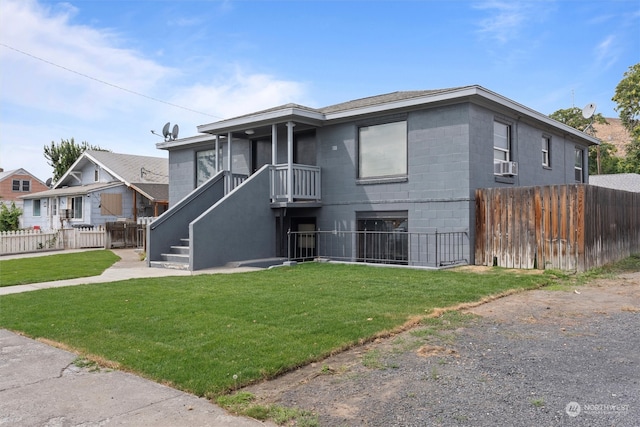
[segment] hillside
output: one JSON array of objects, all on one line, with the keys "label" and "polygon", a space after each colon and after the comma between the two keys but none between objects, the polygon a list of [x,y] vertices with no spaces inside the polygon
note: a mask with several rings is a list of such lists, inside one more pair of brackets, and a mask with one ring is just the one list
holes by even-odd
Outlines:
[{"label": "hillside", "polygon": [[609,124],[600,124],[594,123],[593,127],[596,132],[596,137],[600,139],[604,143],[609,143],[615,146],[617,149],[616,155],[619,157],[624,157],[626,153],[625,147],[631,140],[629,133],[622,125],[621,120],[617,118],[605,118]]}]

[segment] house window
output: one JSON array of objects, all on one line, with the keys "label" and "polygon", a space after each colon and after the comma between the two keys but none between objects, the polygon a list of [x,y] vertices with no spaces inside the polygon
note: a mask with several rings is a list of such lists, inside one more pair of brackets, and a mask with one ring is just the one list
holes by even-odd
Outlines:
[{"label": "house window", "polygon": [[52,216],[56,216],[57,215],[58,203],[58,199],[54,198],[55,199],[50,199],[51,207],[51,212]]},{"label": "house window", "polygon": [[358,178],[370,178],[407,175],[407,125],[406,121],[397,122],[371,126],[361,127],[359,129]]},{"label": "house window", "polygon": [[71,218],[76,219],[82,219],[83,215],[83,197],[81,196],[76,196],[78,197],[73,197],[69,199],[69,204],[71,207]]},{"label": "house window", "polygon": [[12,191],[17,192],[29,192],[30,190],[30,181],[28,180],[12,180]]},{"label": "house window", "polygon": [[408,216],[406,211],[401,211],[397,212],[358,212],[357,217],[358,243],[358,260],[364,262],[406,264],[408,261]]},{"label": "house window", "polygon": [[584,182],[584,166],[583,168],[584,162],[584,149],[575,147],[575,164],[574,168],[575,180],[576,182],[580,183]]},{"label": "house window", "polygon": [[36,217],[40,217],[41,215],[41,200],[39,199],[34,199],[32,203],[33,203],[33,216]]},{"label": "house window", "polygon": [[97,167],[94,171],[94,181],[97,182],[99,181],[99,170]]},{"label": "house window", "polygon": [[550,156],[551,138],[547,136],[543,136],[541,140],[542,158],[542,166],[547,168],[551,167],[550,160]]},{"label": "house window", "polygon": [[214,149],[210,150],[205,150],[196,152],[196,185],[197,187],[201,185],[216,174],[216,154]]},{"label": "house window", "polygon": [[511,161],[511,127],[508,125],[494,120],[494,163],[500,161],[505,161],[503,162]]}]

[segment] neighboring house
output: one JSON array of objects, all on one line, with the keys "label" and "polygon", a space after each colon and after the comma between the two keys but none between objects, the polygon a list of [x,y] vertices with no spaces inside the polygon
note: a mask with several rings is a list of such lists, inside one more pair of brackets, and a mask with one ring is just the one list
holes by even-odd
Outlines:
[{"label": "neighboring house", "polygon": [[38,227],[45,230],[83,226],[96,226],[124,219],[135,220],[139,217],[157,216],[165,211],[168,205],[168,160],[164,158],[121,154],[103,151],[85,151],[50,190],[24,196],[24,226],[29,227]]},{"label": "neighboring house", "polygon": [[[476,188],[526,186],[588,182],[588,148],[598,140],[478,85],[450,89],[400,92],[360,99],[318,109],[291,104],[197,127],[202,135],[156,144],[169,152],[169,210],[149,226],[148,263],[160,266],[169,262],[182,262],[192,270],[220,266],[230,262],[286,256],[294,247],[287,245],[287,231],[330,231],[337,236],[362,230],[388,232],[427,233],[463,233],[458,259],[473,263],[475,219],[474,192]],[[367,239],[352,237],[341,242],[341,250],[356,259],[365,259]],[[419,241],[404,238],[400,263],[419,265],[414,260],[424,249]],[[295,244],[310,249],[312,255],[323,253],[314,237]]]},{"label": "neighboring house", "polygon": [[[5,204],[9,207],[13,201],[17,208],[23,209],[23,200],[19,197],[26,195],[47,190],[46,184],[29,172],[22,168],[9,171],[5,171],[0,168],[0,204]],[[21,228],[22,227],[23,217],[20,217]]]},{"label": "neighboring house", "polygon": [[632,192],[640,192],[640,174],[630,173],[624,173],[620,174],[590,175],[589,184],[596,186]]}]

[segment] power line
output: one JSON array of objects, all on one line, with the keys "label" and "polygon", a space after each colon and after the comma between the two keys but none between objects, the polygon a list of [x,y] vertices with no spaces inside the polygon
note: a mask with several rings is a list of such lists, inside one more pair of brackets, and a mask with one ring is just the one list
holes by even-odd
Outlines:
[{"label": "power line", "polygon": [[175,104],[156,98],[119,86],[91,76],[77,71],[42,58],[24,51],[2,43],[0,45],[7,48],[27,56],[48,64],[97,82],[144,98],[188,111],[199,114],[215,118],[221,119],[222,117],[217,116],[199,111],[186,107]]}]

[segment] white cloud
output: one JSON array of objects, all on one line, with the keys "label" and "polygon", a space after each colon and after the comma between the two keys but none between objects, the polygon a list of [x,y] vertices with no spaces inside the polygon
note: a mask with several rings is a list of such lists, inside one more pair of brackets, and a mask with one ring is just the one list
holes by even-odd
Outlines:
[{"label": "white cloud", "polygon": [[78,10],[67,4],[60,4],[55,7],[44,6],[35,0],[0,0],[0,44],[0,61],[2,68],[0,75],[0,108],[3,122],[0,137],[0,166],[6,170],[24,168],[44,179],[52,173],[42,154],[44,144],[73,137],[120,153],[166,156],[166,152],[156,150],[155,143],[159,140],[150,133],[150,129],[160,130],[166,121],[180,124],[180,137],[196,134],[196,126],[219,120],[156,101],[161,100],[221,117],[228,117],[302,99],[305,87],[299,83],[280,79],[276,76],[257,73],[208,58],[215,67],[199,70],[167,67],[128,47],[126,38],[130,36],[110,28],[98,28],[72,23]]},{"label": "white cloud", "polygon": [[475,7],[478,9],[488,11],[489,16],[483,19],[479,23],[479,32],[484,35],[501,43],[505,43],[511,40],[518,32],[527,18],[527,11],[528,7],[526,3],[522,2],[492,0],[481,3]]},{"label": "white cloud", "polygon": [[616,39],[614,35],[609,35],[602,40],[595,48],[595,55],[598,66],[607,69],[611,67],[617,60],[619,55],[619,50],[616,43]]}]

